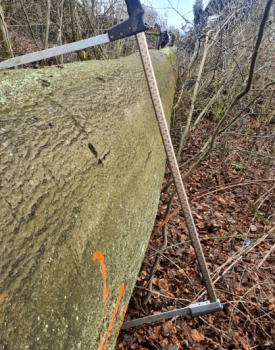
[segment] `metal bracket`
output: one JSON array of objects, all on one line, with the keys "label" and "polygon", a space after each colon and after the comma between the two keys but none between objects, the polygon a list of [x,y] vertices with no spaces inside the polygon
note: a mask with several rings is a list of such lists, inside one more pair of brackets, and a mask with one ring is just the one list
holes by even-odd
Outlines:
[{"label": "metal bracket", "polygon": [[218,298],[217,302],[210,303],[209,301],[192,304],[184,308],[183,308],[149,316],[126,322],[123,323],[121,329],[124,329],[136,326],[142,325],[142,324],[155,322],[163,319],[170,318],[182,315],[187,314],[193,317],[199,316],[223,310],[223,306]]},{"label": "metal bracket", "polygon": [[218,298],[217,302],[211,303],[209,301],[203,302],[198,303],[189,305],[188,308],[190,309],[190,313],[192,317],[202,316],[203,315],[220,311],[224,308],[223,307],[219,299]]},{"label": "metal bracket", "polygon": [[144,24],[143,19],[144,11],[140,2],[140,0],[126,0],[127,10],[129,15],[128,19],[112,27],[108,31],[110,41],[114,41],[123,38],[142,32],[148,29],[146,25]]}]

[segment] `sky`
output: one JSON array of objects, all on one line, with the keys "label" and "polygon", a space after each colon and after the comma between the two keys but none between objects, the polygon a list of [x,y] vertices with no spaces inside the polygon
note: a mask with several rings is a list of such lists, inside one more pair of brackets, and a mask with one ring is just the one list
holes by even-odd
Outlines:
[{"label": "sky", "polygon": [[[175,10],[171,9],[171,7],[168,1],[169,0],[152,0],[151,3],[152,3],[152,7],[158,11],[163,18],[164,13],[166,12],[168,16],[167,18],[168,20],[168,26],[172,25],[173,26],[179,29],[181,28],[182,24],[185,25],[185,21],[182,18]],[[185,16],[188,20],[192,21],[193,19],[193,8],[194,0],[170,0],[170,2],[175,9],[181,14]]]},{"label": "sky", "polygon": [[[179,29],[181,28],[182,24],[185,25],[185,21],[182,18],[175,10],[171,9],[171,7],[168,1],[169,0],[151,0],[150,3],[151,3],[153,8],[155,9],[163,16],[165,12],[167,13],[168,17],[168,26],[172,25],[173,26]],[[171,5],[181,14],[188,20],[192,22],[193,20],[193,5],[195,1],[196,0],[170,0]],[[204,0],[203,2],[205,7],[208,2],[208,0]]]}]

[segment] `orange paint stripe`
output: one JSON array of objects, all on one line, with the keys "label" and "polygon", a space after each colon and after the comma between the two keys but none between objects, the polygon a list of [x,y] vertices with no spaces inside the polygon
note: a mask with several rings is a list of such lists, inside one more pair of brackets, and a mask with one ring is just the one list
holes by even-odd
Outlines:
[{"label": "orange paint stripe", "polygon": [[106,350],[109,340],[113,326],[114,321],[117,313],[121,298],[122,295],[124,290],[124,285],[123,283],[120,289],[118,297],[113,314],[111,320],[110,324],[108,329],[106,342],[103,350]]},{"label": "orange paint stripe", "polygon": [[3,303],[5,299],[7,296],[7,292],[5,292],[1,295],[0,296],[0,303]]},{"label": "orange paint stripe", "polygon": [[104,281],[103,288],[103,294],[104,304],[103,321],[104,321],[106,311],[107,301],[107,289],[106,274],[106,270],[104,261],[104,257],[101,252],[96,252],[93,258],[93,260],[98,259],[101,265],[101,270],[103,278],[103,283]]},{"label": "orange paint stripe", "polygon": [[[104,303],[103,318],[103,322],[102,327],[104,324],[105,316],[106,312],[107,302],[107,287],[106,274],[106,270],[104,261],[104,257],[101,252],[95,252],[95,255],[93,256],[93,260],[98,259],[101,265],[101,270],[103,278],[103,297]],[[103,337],[103,332],[100,337],[100,342],[98,350],[102,350],[104,340]]]},{"label": "orange paint stripe", "polygon": [[100,338],[100,342],[98,350],[102,350],[103,344],[103,333],[102,333]]},{"label": "orange paint stripe", "polygon": [[[117,331],[116,338],[117,340],[118,335],[120,330],[121,324],[124,319],[125,314],[127,310],[127,303],[125,303],[123,307],[122,312],[121,314],[119,323]],[[115,341],[116,343],[116,340]]]}]

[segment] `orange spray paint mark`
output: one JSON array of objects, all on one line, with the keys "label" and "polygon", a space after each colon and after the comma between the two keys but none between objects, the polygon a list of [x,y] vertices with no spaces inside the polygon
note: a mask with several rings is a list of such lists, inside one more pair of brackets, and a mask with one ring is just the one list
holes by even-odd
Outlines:
[{"label": "orange spray paint mark", "polygon": [[104,322],[106,310],[107,302],[107,286],[106,275],[106,271],[104,261],[104,257],[101,252],[96,252],[93,258],[93,260],[98,259],[101,265],[101,270],[103,278],[103,293],[104,305],[103,318],[103,322]]},{"label": "orange spray paint mark", "polygon": [[[105,316],[107,304],[107,289],[106,270],[104,261],[104,257],[101,252],[96,252],[94,256],[93,255],[93,260],[94,260],[98,259],[101,265],[101,270],[103,278],[103,295],[104,303],[103,320],[102,327],[104,326]],[[107,337],[105,343],[104,349],[103,350],[106,350],[111,334],[113,326],[114,321],[118,310],[121,299],[124,289],[124,284],[122,284],[118,296],[114,311],[113,312],[109,327],[108,326]],[[127,308],[127,304],[125,302],[120,318],[117,334],[118,336],[119,329]],[[102,350],[103,347],[104,341],[103,331],[100,337],[100,341],[98,350]]]},{"label": "orange spray paint mark", "polygon": [[0,296],[0,303],[3,303],[7,295],[7,292],[5,292],[1,295]]},{"label": "orange spray paint mark", "polygon": [[121,298],[122,295],[124,290],[124,285],[123,283],[120,289],[118,297],[113,314],[111,320],[110,324],[108,329],[106,342],[103,350],[106,350],[109,340],[113,326],[114,321],[117,313]]},{"label": "orange spray paint mark", "polygon": [[[118,327],[116,337],[117,340],[118,335],[120,330],[121,324],[124,319],[125,314],[127,310],[127,303],[125,303],[122,310],[120,318]],[[114,341],[116,342],[116,340]]]},{"label": "orange spray paint mark", "polygon": [[100,340],[100,342],[98,350],[102,350],[103,344],[103,339],[104,341],[103,337],[103,333],[101,333]]}]

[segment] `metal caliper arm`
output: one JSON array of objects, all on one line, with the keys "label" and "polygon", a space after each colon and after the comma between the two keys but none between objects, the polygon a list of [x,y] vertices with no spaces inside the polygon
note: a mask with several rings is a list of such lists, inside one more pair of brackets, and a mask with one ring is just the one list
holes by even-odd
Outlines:
[{"label": "metal caliper arm", "polygon": [[107,33],[94,37],[79,41],[48,49],[31,53],[21,56],[16,57],[0,62],[0,70],[9,68],[20,65],[29,63],[72,52],[84,49],[101,44],[103,44],[134,35],[141,32],[145,31],[147,28],[143,21],[144,11],[140,2],[140,0],[125,0],[126,2],[129,18],[122,22],[108,29]]},{"label": "metal caliper arm", "polygon": [[218,298],[217,302],[211,303],[209,301],[192,304],[186,307],[170,311],[157,314],[150,316],[148,316],[130,321],[124,322],[122,325],[121,329],[124,329],[132,327],[141,325],[146,323],[150,323],[165,319],[174,317],[187,314],[193,317],[199,316],[220,311],[224,308],[223,307]]}]

